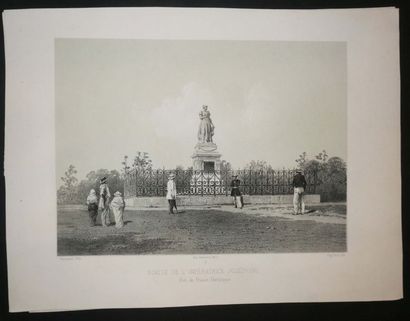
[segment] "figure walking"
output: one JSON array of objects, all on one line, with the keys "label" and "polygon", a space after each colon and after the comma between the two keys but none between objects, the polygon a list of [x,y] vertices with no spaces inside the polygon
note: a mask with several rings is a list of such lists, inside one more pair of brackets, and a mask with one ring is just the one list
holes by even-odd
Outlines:
[{"label": "figure walking", "polygon": [[98,199],[96,193],[94,189],[91,189],[88,196],[86,201],[88,208],[90,224],[90,226],[94,226],[96,225],[96,221],[98,214]]},{"label": "figure walking", "polygon": [[109,226],[110,224],[110,220],[109,215],[110,211],[109,206],[109,201],[111,196],[107,182],[107,178],[103,177],[100,181],[100,194],[99,207],[101,210],[101,220],[102,226]]},{"label": "figure walking", "polygon": [[239,180],[237,175],[232,175],[233,179],[231,182],[231,195],[233,198],[234,207],[236,208],[238,207],[242,209],[243,207],[243,201],[241,193],[239,188],[240,186],[240,180]]},{"label": "figure walking", "polygon": [[118,191],[114,193],[114,197],[110,205],[112,209],[114,215],[115,223],[115,227],[118,228],[122,228],[124,225],[123,218],[123,214],[125,207],[125,203],[122,197],[122,194]]},{"label": "figure walking", "polygon": [[296,215],[300,214],[298,213],[304,214],[305,210],[304,197],[304,193],[307,184],[304,176],[301,170],[297,170],[292,183],[294,190],[294,199],[293,197],[294,213]]},{"label": "figure walking", "polygon": [[175,208],[177,214],[178,212],[178,211],[176,203],[176,194],[177,192],[175,180],[175,176],[174,174],[170,174],[168,179],[167,188],[167,193],[166,197],[168,201],[169,205],[169,214],[174,214],[173,209]]}]

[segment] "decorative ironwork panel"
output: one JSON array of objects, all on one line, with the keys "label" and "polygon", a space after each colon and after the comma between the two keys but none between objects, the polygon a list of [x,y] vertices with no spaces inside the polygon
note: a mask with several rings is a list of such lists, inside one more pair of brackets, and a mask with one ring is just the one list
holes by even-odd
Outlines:
[{"label": "decorative ironwork panel", "polygon": [[[125,197],[135,197],[166,196],[168,178],[171,173],[175,175],[175,179],[178,195],[230,195],[231,191],[231,183],[233,175],[237,175],[239,180],[241,181],[240,188],[241,193],[245,195],[264,195],[289,194],[293,193],[292,181],[295,174],[295,170],[280,170],[258,171],[249,170],[225,171],[204,171],[182,170],[152,170],[140,171],[132,170],[126,174],[124,186],[125,193]],[[320,182],[316,172],[304,172],[307,183],[306,193],[316,193],[316,189]]]}]

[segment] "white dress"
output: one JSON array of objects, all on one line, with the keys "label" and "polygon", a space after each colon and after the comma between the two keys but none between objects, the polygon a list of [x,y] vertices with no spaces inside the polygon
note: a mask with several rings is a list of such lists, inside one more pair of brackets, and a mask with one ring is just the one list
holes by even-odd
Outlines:
[{"label": "white dress", "polygon": [[123,213],[125,205],[123,198],[120,196],[115,196],[112,201],[111,203],[111,207],[115,219],[116,227],[119,228],[123,227],[124,224],[123,219]]}]

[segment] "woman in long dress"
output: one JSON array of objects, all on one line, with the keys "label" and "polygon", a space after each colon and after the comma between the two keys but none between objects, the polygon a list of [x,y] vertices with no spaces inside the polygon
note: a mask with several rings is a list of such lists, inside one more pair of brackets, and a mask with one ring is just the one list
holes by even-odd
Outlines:
[{"label": "woman in long dress", "polygon": [[104,177],[100,180],[100,194],[99,207],[101,210],[101,220],[102,226],[106,227],[110,225],[109,211],[110,211],[109,205],[109,201],[111,196],[109,188],[107,184],[107,179],[108,178]]},{"label": "woman in long dress", "polygon": [[203,109],[199,114],[200,119],[200,123],[198,133],[198,141],[202,143],[211,142],[212,142],[212,137],[214,133],[214,126],[210,117],[210,113],[207,109],[207,105],[203,105]]},{"label": "woman in long dress", "polygon": [[120,228],[124,226],[123,218],[123,214],[125,206],[125,203],[120,192],[118,191],[114,193],[114,197],[110,205],[114,215],[115,221],[115,226],[116,228]]}]

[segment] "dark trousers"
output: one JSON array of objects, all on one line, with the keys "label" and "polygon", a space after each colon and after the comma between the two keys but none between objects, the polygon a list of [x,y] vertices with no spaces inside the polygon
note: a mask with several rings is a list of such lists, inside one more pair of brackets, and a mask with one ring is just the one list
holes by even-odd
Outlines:
[{"label": "dark trousers", "polygon": [[176,200],[174,199],[168,199],[169,207],[169,212],[170,214],[174,214],[173,209],[174,207],[177,211]]},{"label": "dark trousers", "polygon": [[90,205],[88,209],[89,216],[90,226],[95,226],[97,217],[98,215],[98,208],[97,206],[93,207],[95,206],[90,207]]}]

